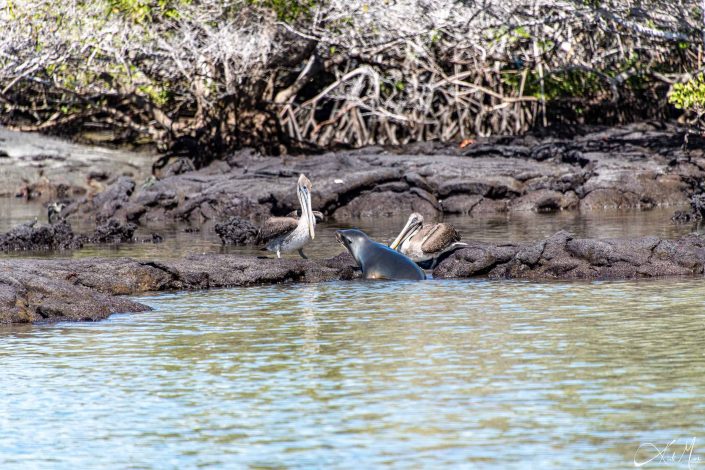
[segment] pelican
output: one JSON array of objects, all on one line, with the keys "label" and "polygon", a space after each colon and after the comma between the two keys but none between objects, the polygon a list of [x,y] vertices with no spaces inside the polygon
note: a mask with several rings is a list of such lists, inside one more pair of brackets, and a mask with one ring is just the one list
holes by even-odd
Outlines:
[{"label": "pelican", "polygon": [[424,217],[418,213],[412,213],[406,224],[397,237],[389,246],[393,249],[399,251],[407,256],[424,268],[432,269],[445,254],[468,245],[459,241],[461,237],[452,225],[444,223],[424,224]]},{"label": "pelican", "polygon": [[311,207],[311,193],[312,185],[310,181],[305,175],[301,174],[297,184],[297,196],[301,205],[301,217],[297,218],[292,216],[282,217],[272,217],[266,220],[260,229],[258,235],[258,244],[266,244],[264,249],[276,252],[277,258],[281,258],[281,252],[288,252],[297,251],[302,258],[307,259],[302,250],[307,243],[315,238],[314,228],[316,223],[314,213]]},{"label": "pelican", "polygon": [[[322,212],[313,210],[312,212],[314,216],[315,222],[318,223],[325,221],[326,219],[325,215]],[[286,217],[291,217],[296,218],[301,216],[301,209],[297,209],[295,210],[290,212]]]}]

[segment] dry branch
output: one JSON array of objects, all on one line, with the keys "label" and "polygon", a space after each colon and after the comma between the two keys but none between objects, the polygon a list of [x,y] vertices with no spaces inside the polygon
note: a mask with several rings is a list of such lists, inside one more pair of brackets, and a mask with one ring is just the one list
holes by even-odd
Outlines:
[{"label": "dry branch", "polygon": [[703,27],[696,0],[683,0],[677,7],[662,1],[603,0],[598,2],[558,0],[491,0],[483,1],[403,0],[370,2],[366,0],[329,0],[320,3],[294,21],[278,21],[275,14],[248,0],[183,2],[173,0],[179,14],[143,22],[109,9],[116,2],[60,2],[56,0],[0,1],[0,94],[1,122],[27,129],[79,132],[90,125],[114,130],[121,139],[148,138],[165,150],[189,139],[208,156],[236,146],[258,145],[275,152],[280,143],[301,142],[324,146],[340,143],[352,145],[395,144],[421,140],[454,140],[477,134],[515,134],[551,120],[588,120],[590,108],[599,119],[625,120],[664,113],[667,85],[702,67]]}]

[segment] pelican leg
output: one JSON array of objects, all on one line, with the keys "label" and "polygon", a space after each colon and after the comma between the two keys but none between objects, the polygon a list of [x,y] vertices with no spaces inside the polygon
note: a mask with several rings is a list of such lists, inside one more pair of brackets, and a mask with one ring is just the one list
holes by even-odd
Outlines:
[{"label": "pelican leg", "polygon": [[308,258],[304,253],[302,249],[299,249],[298,252],[300,256],[304,259],[308,259]]}]

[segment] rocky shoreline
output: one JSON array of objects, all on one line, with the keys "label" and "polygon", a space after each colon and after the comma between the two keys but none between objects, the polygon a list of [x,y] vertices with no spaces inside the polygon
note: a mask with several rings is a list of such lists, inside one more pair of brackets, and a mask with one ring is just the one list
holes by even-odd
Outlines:
[{"label": "rocky shoreline", "polygon": [[[114,173],[99,193],[77,188],[69,206],[61,214],[65,219],[51,225],[24,224],[0,236],[0,251],[76,249],[87,243],[120,243],[133,241],[136,228],[146,222],[184,220],[196,228],[207,219],[220,221],[215,230],[224,243],[249,244],[256,233],[255,221],[270,215],[285,215],[298,207],[294,187],[298,173],[305,173],[314,183],[313,208],[335,219],[406,214],[415,211],[434,218],[449,214],[484,214],[525,211],[591,210],[693,206],[675,219],[688,222],[701,216],[699,195],[705,191],[705,154],[701,140],[684,145],[682,132],[670,124],[642,123],[612,128],[594,128],[572,137],[501,137],[480,139],[466,147],[430,143],[391,149],[378,147],[297,157],[267,158],[245,150],[197,171],[179,161],[164,169],[159,179],[125,171]],[[356,279],[360,275],[351,257],[345,253],[325,260],[265,259],[238,255],[206,254],[175,260],[138,260],[126,258],[60,259],[13,258],[0,260],[0,323],[101,320],[113,313],[145,311],[150,307],[123,296],[151,292],[298,282],[315,282]],[[705,272],[705,238],[693,235],[671,240],[648,237],[633,239],[579,239],[564,231],[535,243],[486,243],[463,239],[469,245],[445,258],[432,272],[436,279],[479,277],[504,279],[551,280],[630,279],[701,275]],[[93,219],[97,229],[89,234],[74,234],[69,221]],[[56,188],[65,183],[49,180],[44,172],[46,188]],[[54,190],[43,193],[49,200],[60,195]],[[159,242],[162,237],[154,233],[149,241]],[[59,176],[59,164],[52,171]]]},{"label": "rocky shoreline", "polygon": [[0,324],[66,321],[94,321],[104,319],[115,313],[148,311],[150,307],[121,296],[160,291],[189,290],[295,282],[318,282],[353,278],[357,276],[353,259],[346,254],[327,260],[315,261],[292,259],[266,259],[234,255],[211,254],[187,257],[181,260],[161,261],[142,261],[126,258],[107,259],[101,258],[75,259],[0,259]]},{"label": "rocky shoreline", "polygon": [[[0,259],[0,323],[23,323],[65,321],[94,321],[104,319],[114,313],[147,311],[150,307],[123,296],[160,291],[187,290],[300,282],[316,282],[357,279],[360,273],[353,260],[346,252],[330,259],[316,260],[259,258],[236,255],[209,254],[168,261],[141,261],[127,258],[109,259]],[[576,239],[568,232],[562,231],[537,243],[517,244],[511,243],[497,244],[468,241],[469,246],[452,253],[433,270],[435,279],[482,277],[499,279],[566,280],[636,279],[702,275],[705,271],[705,238],[693,234],[673,241],[647,237],[632,239]]]},{"label": "rocky shoreline", "polygon": [[391,149],[374,147],[299,157],[265,158],[247,149],[198,171],[172,172],[167,176],[142,183],[128,176],[119,177],[102,194],[77,199],[66,211],[74,217],[116,218],[138,224],[146,220],[184,220],[193,223],[239,217],[254,220],[271,215],[284,215],[297,208],[294,186],[298,173],[305,173],[313,182],[313,208],[337,220],[369,216],[379,217],[416,211],[433,218],[446,214],[481,214],[524,211],[548,212],[565,210],[648,209],[655,207],[686,207],[693,195],[703,192],[701,181],[705,180],[705,155],[702,143],[693,136],[685,147],[683,133],[671,124],[640,123],[621,127],[593,128],[583,134],[569,137],[540,137],[532,136],[483,138],[464,148],[445,144],[429,143]]},{"label": "rocky shoreline", "polygon": [[701,275],[705,272],[705,238],[695,234],[673,240],[661,239],[657,237],[644,237],[629,239],[588,239],[574,238],[570,232],[561,231],[546,239],[535,243],[521,244],[508,243],[500,244],[468,242],[469,246],[452,254],[441,262],[433,272],[435,278],[461,278],[483,276],[492,278],[523,279],[536,281],[551,280],[616,280]]},{"label": "rocky shoreline", "polygon": [[55,200],[70,200],[85,196],[91,196],[103,190],[111,181],[112,175],[122,175],[141,181],[149,175],[153,155],[77,144],[61,139],[34,133],[11,131],[0,126],[0,197],[17,197],[26,200],[38,200],[44,202]]}]

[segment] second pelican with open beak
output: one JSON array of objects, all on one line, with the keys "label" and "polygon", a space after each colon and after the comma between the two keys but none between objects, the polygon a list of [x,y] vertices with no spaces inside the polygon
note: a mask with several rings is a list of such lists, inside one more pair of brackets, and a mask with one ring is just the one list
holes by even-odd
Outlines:
[{"label": "second pelican with open beak", "polygon": [[444,223],[424,224],[424,217],[418,213],[412,213],[406,224],[397,237],[389,246],[393,249],[399,251],[409,257],[420,266],[426,269],[432,269],[445,254],[466,246],[467,244],[460,242],[461,236],[452,225]]},{"label": "second pelican with open beak", "polygon": [[302,251],[305,245],[315,238],[315,227],[316,221],[311,205],[311,195],[312,185],[310,181],[305,175],[301,174],[297,184],[297,194],[301,207],[301,215],[298,219],[294,217],[271,217],[264,222],[258,234],[258,242],[265,245],[265,249],[276,252],[278,258],[281,258],[281,252],[288,252],[297,251],[303,259],[308,259]]}]

